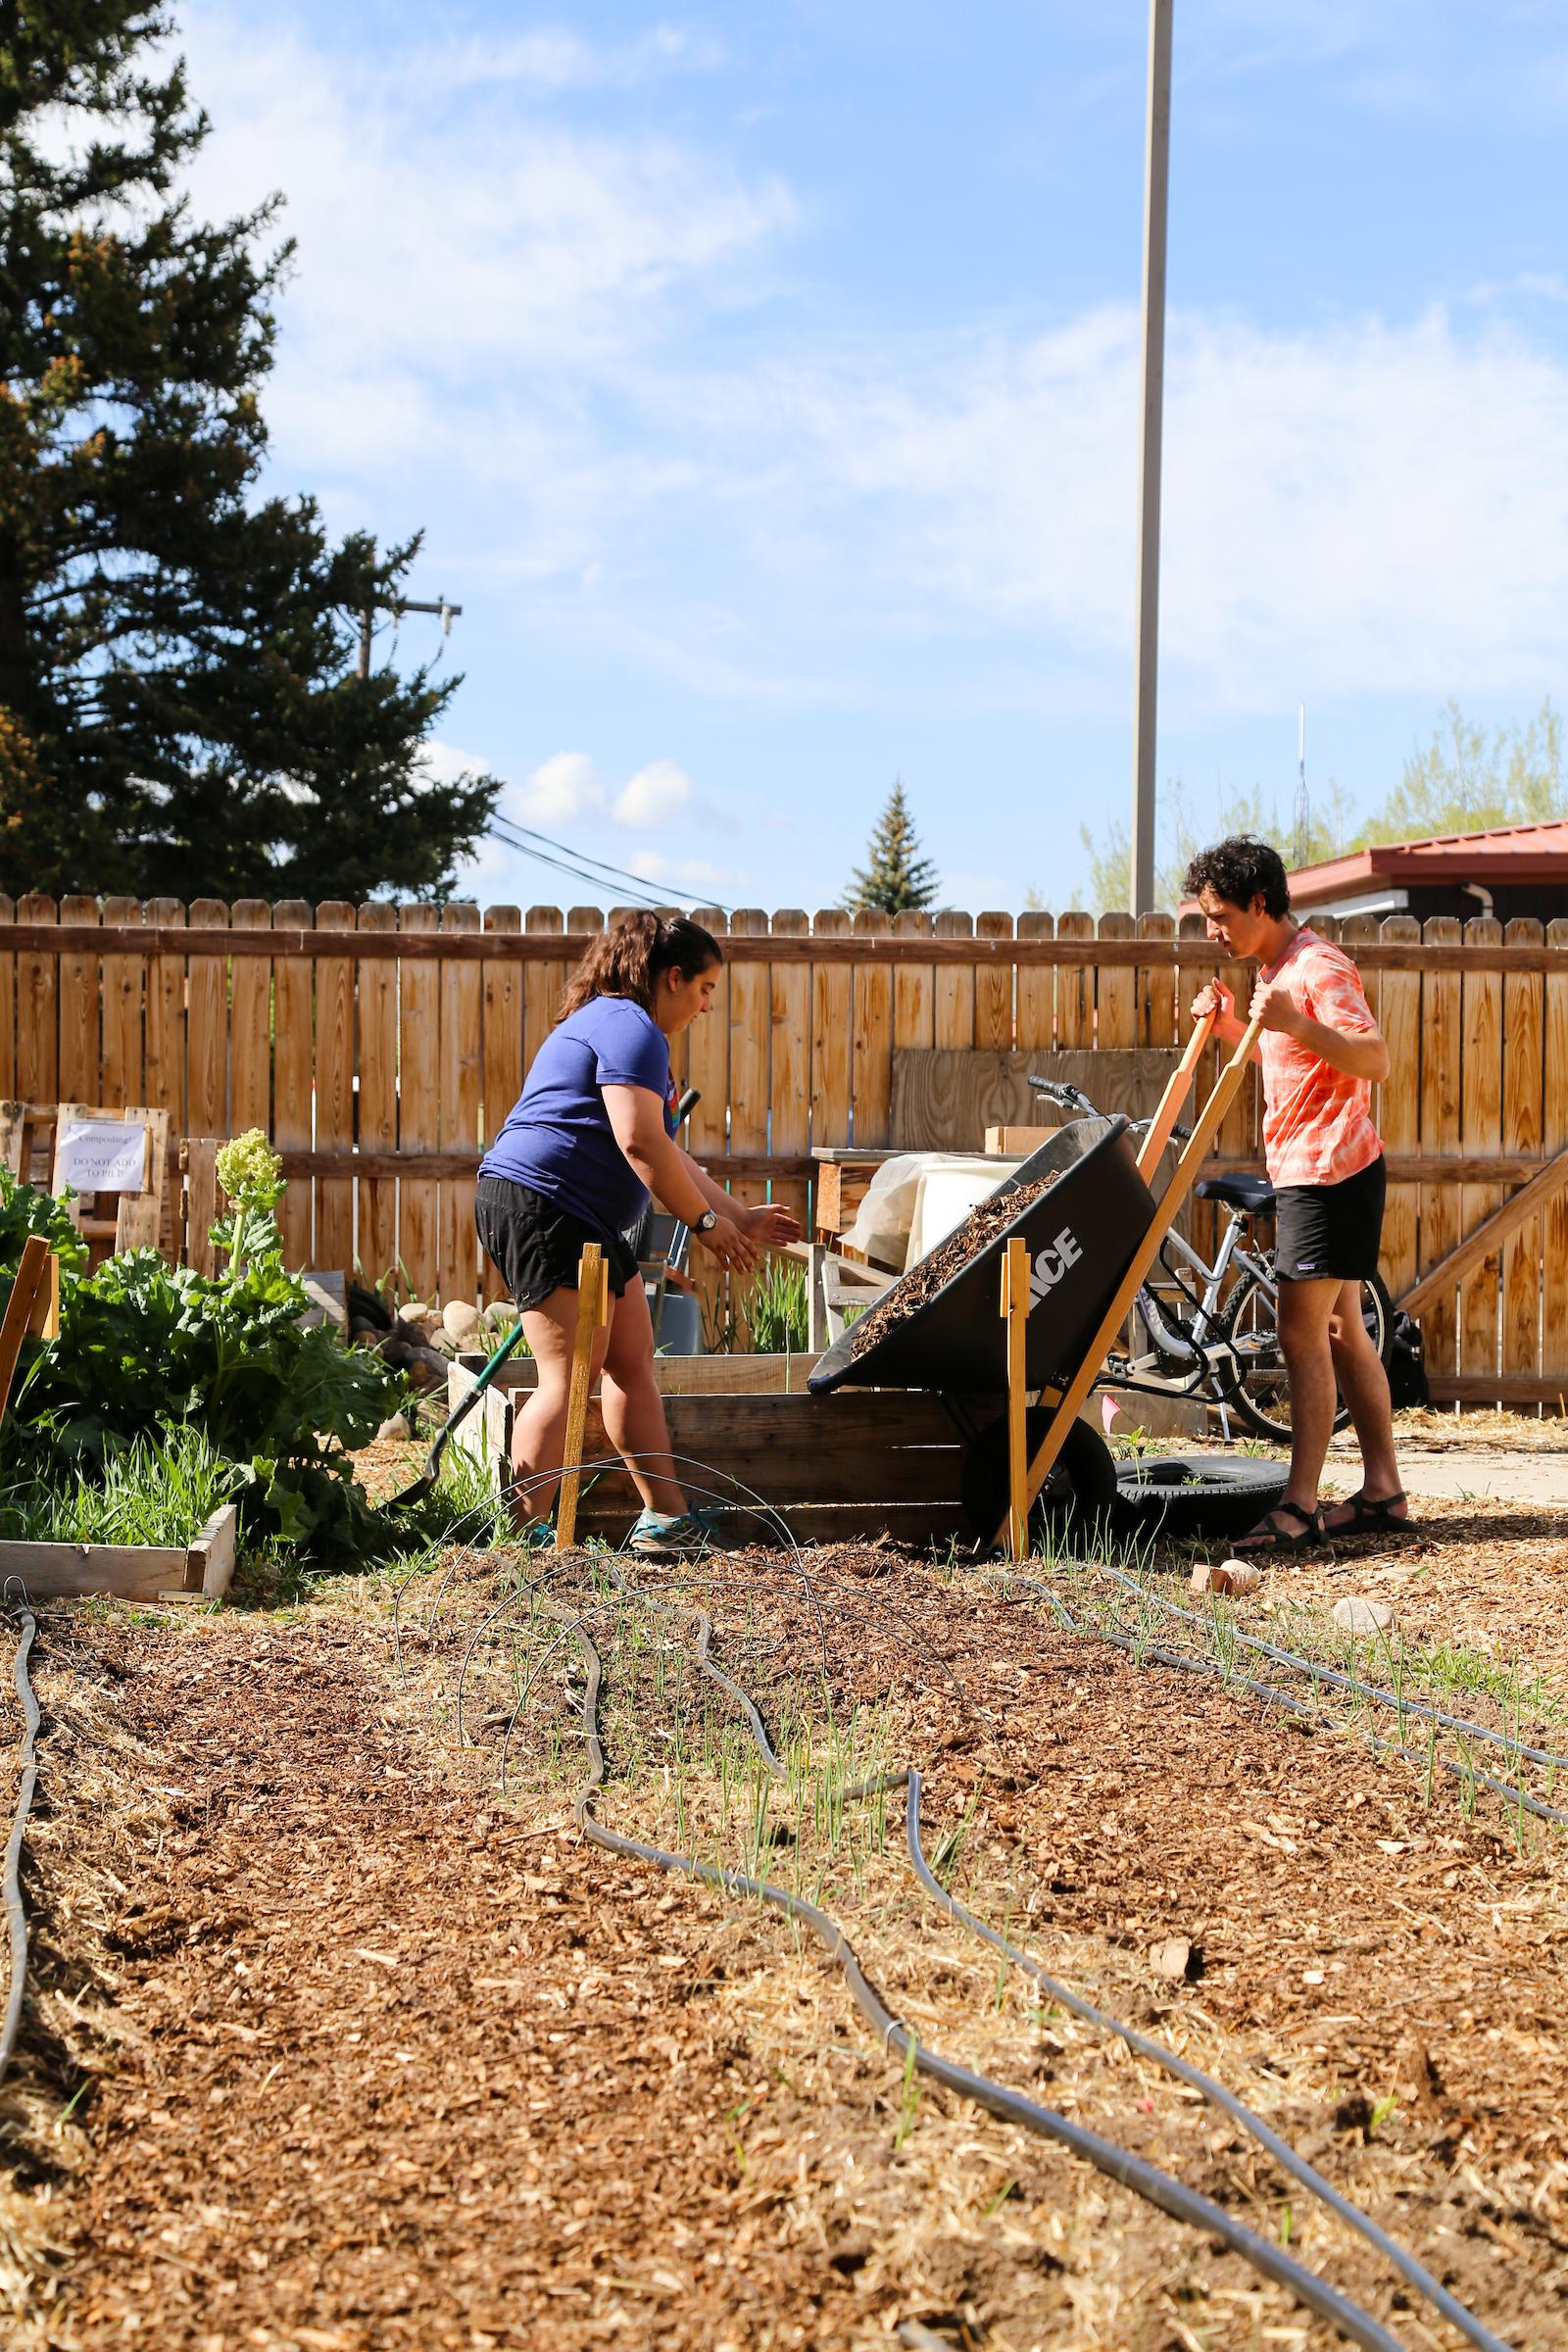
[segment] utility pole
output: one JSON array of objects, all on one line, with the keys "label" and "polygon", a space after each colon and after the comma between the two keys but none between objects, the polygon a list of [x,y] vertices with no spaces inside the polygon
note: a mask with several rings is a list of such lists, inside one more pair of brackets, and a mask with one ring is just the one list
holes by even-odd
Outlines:
[{"label": "utility pole", "polygon": [[[435,614],[441,617],[444,635],[450,635],[452,618],[462,615],[464,608],[441,599],[434,603],[399,600],[387,607],[397,613],[416,612]],[[373,618],[373,609],[368,605],[361,616],[361,624],[358,673],[362,680],[369,676]]]},{"label": "utility pole", "polygon": [[1162,428],[1173,0],[1151,0],[1146,162],[1138,570],[1134,710],[1134,765],[1131,835],[1131,896],[1135,915],[1152,910],[1154,890],[1157,681]]}]

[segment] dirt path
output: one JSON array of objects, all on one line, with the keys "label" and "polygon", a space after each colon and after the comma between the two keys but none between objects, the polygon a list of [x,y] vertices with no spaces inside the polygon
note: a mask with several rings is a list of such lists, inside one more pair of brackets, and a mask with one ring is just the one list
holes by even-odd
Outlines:
[{"label": "dirt path", "polygon": [[[534,2352],[620,2343],[704,2352],[884,2345],[909,2317],[969,2352],[1214,2352],[1336,2341],[1240,2265],[1043,2144],[900,2081],[849,2015],[837,1976],[782,1923],[612,1863],[560,1831],[581,1756],[569,1743],[571,1668],[520,1727],[511,1798],[490,1795],[494,1750],[456,1753],[391,1681],[385,1620],[326,1607],[288,1618],[56,1620],[46,1706],[87,1669],[113,1674],[121,1732],[164,1811],[102,1898],[112,1917],[80,2167],[56,2184],[49,2213],[63,2250],[40,2339],[64,2352],[142,2344],[178,2352]],[[1213,1688],[1148,1671],[1062,1635],[1037,1612],[884,1558],[819,1566],[814,1607],[778,1565],[721,1598],[719,1643],[780,1724],[816,1690],[932,1766],[931,1823],[962,1826],[961,1885],[1079,1984],[1234,2082],[1528,2352],[1550,2352],[1568,2331],[1568,2169],[1563,2140],[1568,1932],[1552,1868],[1336,1740],[1295,1738]],[[1402,2331],[1388,2275],[1313,2214],[1228,2125],[1036,2000],[962,1936],[935,1928],[890,1853],[820,1857],[882,1990],[923,2034],[1146,2152],[1323,2267]],[[606,1695],[617,1820],[673,1839],[679,1806],[717,1808],[718,1780],[670,1778],[691,1678],[648,1644]],[[65,1991],[81,1888],[66,1868],[106,1789],[57,1775],[38,1859],[40,1937]],[[439,1708],[491,1571],[486,1565],[427,1681]],[[1171,1934],[1194,1945],[1190,1982],[1160,1981],[1148,1953]]]},{"label": "dirt path", "polygon": [[[735,2044],[705,1994],[704,1921],[671,1922],[662,1887],[645,1881],[614,1888],[588,1951],[581,1898],[569,1896],[551,1841],[498,1826],[384,1721],[384,1693],[354,1632],[300,1623],[273,1631],[232,1619],[181,1636],[143,1635],[122,1697],[128,1722],[163,1755],[175,1788],[174,1827],[122,1914],[120,2003],[135,2033],[95,2092],[91,2159],[72,2219],[77,2248],[52,2328],[62,2347],[295,2347],[361,2352],[598,2340],[664,2341],[667,2309],[692,2293],[691,2256],[669,2233],[671,2213],[701,2210],[734,2169],[721,2119],[738,2095]],[[746,2341],[780,2297],[811,2311],[822,2278],[786,2249],[758,2244],[715,2254],[702,2284],[711,2341]],[[586,2321],[593,2280],[617,2279],[622,2318]]]}]

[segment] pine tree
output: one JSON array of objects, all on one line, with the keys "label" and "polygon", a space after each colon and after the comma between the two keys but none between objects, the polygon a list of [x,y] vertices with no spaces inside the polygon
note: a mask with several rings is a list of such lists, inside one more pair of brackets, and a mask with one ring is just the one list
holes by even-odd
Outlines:
[{"label": "pine tree", "polygon": [[919,846],[901,781],[897,779],[868,845],[868,867],[855,870],[847,897],[852,908],[883,910],[891,915],[929,907],[936,894],[937,882],[935,863],[919,855]]},{"label": "pine tree", "polygon": [[219,225],[196,220],[176,183],[209,127],[188,98],[184,71],[150,54],[172,29],[163,0],[12,0],[0,70],[0,888],[172,894],[360,896],[381,887],[437,895],[494,808],[498,782],[475,774],[437,784],[420,773],[421,745],[461,680],[356,667],[362,614],[395,610],[418,539],[380,554],[365,534],[329,543],[314,500],[256,494],[268,440],[258,391],[271,364],[275,326],[270,304],[291,254],[286,242],[258,260],[281,199]]}]

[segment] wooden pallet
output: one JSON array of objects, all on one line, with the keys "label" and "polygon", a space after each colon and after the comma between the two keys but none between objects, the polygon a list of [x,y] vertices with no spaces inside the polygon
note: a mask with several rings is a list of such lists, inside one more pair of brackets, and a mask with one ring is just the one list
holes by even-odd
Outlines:
[{"label": "wooden pallet", "polygon": [[840,1237],[852,1227],[875,1174],[894,1153],[886,1150],[853,1151],[847,1148],[825,1147],[813,1150],[812,1158],[817,1163],[814,1183],[815,1204],[815,1232],[818,1243],[841,1248]]}]

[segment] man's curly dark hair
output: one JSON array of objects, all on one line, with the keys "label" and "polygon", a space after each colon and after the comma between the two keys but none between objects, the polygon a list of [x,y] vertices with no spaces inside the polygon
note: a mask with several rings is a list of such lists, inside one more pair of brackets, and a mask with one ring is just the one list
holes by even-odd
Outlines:
[{"label": "man's curly dark hair", "polygon": [[1287,873],[1282,858],[1272,847],[1248,835],[1231,836],[1195,856],[1187,868],[1184,889],[1194,899],[1207,886],[1222,900],[1247,910],[1254,898],[1261,895],[1267,915],[1281,918],[1291,909]]}]

